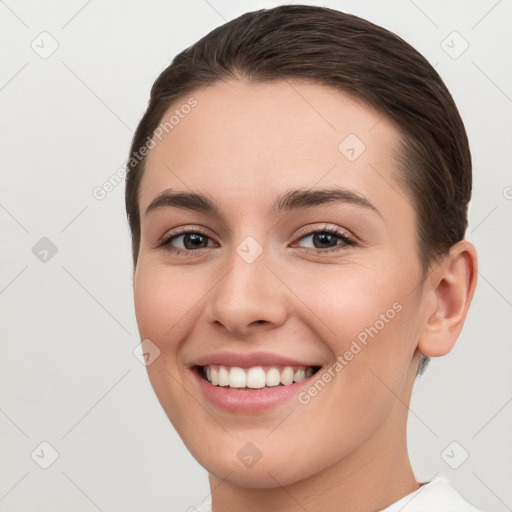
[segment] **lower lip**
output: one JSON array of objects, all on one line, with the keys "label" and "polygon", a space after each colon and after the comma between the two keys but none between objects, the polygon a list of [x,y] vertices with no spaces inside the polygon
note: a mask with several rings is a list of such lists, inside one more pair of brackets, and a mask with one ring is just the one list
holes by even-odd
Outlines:
[{"label": "lower lip", "polygon": [[192,370],[200,389],[209,401],[220,408],[228,412],[233,413],[251,414],[270,409],[284,403],[291,398],[296,397],[301,390],[311,385],[312,380],[318,372],[299,382],[284,386],[282,385],[254,390],[236,389],[214,385],[202,377],[197,369]]}]

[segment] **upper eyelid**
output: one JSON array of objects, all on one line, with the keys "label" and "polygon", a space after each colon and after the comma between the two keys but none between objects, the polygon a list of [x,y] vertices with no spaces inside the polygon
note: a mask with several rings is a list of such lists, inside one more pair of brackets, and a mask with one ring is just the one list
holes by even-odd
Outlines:
[{"label": "upper eyelid", "polygon": [[[327,224],[329,223],[323,223],[323,226],[317,227],[305,228],[301,228],[300,232],[298,236],[302,236],[318,232],[327,231],[337,230],[343,233],[352,234],[350,230],[347,229],[340,226],[332,225]],[[171,237],[178,236],[184,234],[195,233],[199,233],[203,235],[211,238],[206,229],[201,227],[189,227],[187,226],[183,228],[176,228],[178,231],[170,233],[165,233],[160,239],[162,240]]]},{"label": "upper eyelid", "polygon": [[316,227],[310,228],[306,228],[300,230],[299,237],[307,236],[318,232],[327,231],[327,232],[332,231],[338,231],[340,235],[342,234],[346,234],[351,237],[353,237],[352,232],[347,229],[340,226],[330,225],[328,223],[324,223],[323,227],[314,228]]}]

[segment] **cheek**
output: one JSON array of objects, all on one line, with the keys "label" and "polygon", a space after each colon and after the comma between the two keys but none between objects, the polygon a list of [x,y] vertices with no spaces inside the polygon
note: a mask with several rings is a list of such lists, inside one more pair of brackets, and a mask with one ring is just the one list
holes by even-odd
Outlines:
[{"label": "cheek", "polygon": [[[170,326],[170,317],[162,315],[167,299],[166,288],[158,278],[157,280],[158,275],[153,268],[145,267],[143,263],[139,261],[136,272],[134,284],[134,298],[135,312],[140,335],[141,339],[150,338],[153,342],[157,342],[163,334],[166,325]],[[174,311],[171,307],[169,311]]]},{"label": "cheek", "polygon": [[148,259],[141,258],[137,265],[134,283],[134,304],[140,339],[148,339],[159,348],[159,355],[146,368],[153,389],[162,407],[172,424],[183,438],[190,415],[183,413],[191,408],[189,398],[183,391],[183,386],[176,378],[180,369],[179,354],[179,340],[184,339],[190,326],[186,326],[198,297],[184,282],[183,271],[179,275],[168,268],[153,262]]},{"label": "cheek", "polygon": [[201,285],[199,280],[191,280],[198,285],[191,286],[189,280],[184,272],[177,273],[168,268],[164,268],[160,265],[144,261],[138,262],[134,283],[134,300],[136,317],[141,339],[149,338],[163,351],[167,351],[173,347],[172,341],[179,337],[188,318],[192,314],[201,292],[197,287]]},{"label": "cheek", "polygon": [[375,325],[378,331],[390,331],[388,327],[397,323],[406,302],[410,300],[407,296],[408,290],[402,276],[390,273],[374,264],[372,268],[355,265],[348,267],[341,266],[337,268],[330,266],[323,269],[317,269],[288,277],[294,280],[294,292],[302,299],[315,315],[317,324],[325,327],[331,347],[338,353],[344,350],[346,342],[359,336],[363,339],[365,331]]},{"label": "cheek", "polygon": [[[320,432],[324,441],[322,454],[317,451],[319,461],[335,460],[344,456],[370,436],[396,406],[400,409],[400,398],[404,403],[407,399],[404,384],[414,350],[418,327],[419,298],[410,293],[409,279],[402,277],[397,271],[393,274],[375,266],[372,270],[358,268],[330,270],[328,279],[321,273],[311,274],[294,288],[315,313],[316,332],[328,346],[332,355],[332,362],[300,399],[304,407],[296,411],[296,420],[303,414],[300,423],[314,425],[313,431]],[[307,293],[307,283],[315,282],[315,288]],[[281,434],[294,435],[292,429],[287,433],[283,427]],[[407,275],[407,268],[402,265],[403,276]]]},{"label": "cheek", "polygon": [[[373,396],[376,392],[389,393],[386,386],[397,391],[407,370],[415,349],[419,326],[420,303],[418,295],[411,292],[411,283],[416,275],[416,269],[404,263],[396,266],[394,271],[375,265],[370,269],[356,266],[322,270],[296,282],[294,289],[315,314],[316,332],[329,347],[333,360],[341,362],[343,372],[338,364],[336,374],[341,376],[335,379],[340,385],[340,391],[348,394],[348,400],[364,392]],[[357,395],[350,393],[357,390]],[[316,287],[311,288],[312,281]]]}]

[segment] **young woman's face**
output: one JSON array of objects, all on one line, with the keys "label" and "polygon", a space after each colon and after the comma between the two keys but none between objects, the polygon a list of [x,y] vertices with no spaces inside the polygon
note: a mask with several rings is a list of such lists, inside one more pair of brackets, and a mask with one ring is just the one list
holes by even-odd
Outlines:
[{"label": "young woman's face", "polygon": [[[178,108],[180,121],[150,150],[140,190],[141,242],[135,278],[135,306],[140,335],[159,354],[147,367],[150,381],[168,417],[193,455],[210,473],[248,487],[277,487],[307,478],[337,464],[362,472],[377,463],[375,454],[385,454],[388,446],[405,445],[405,417],[419,357],[416,347],[425,318],[426,299],[418,250],[413,200],[397,179],[398,133],[390,121],[342,92],[300,81],[281,81],[253,84],[231,80],[193,92],[197,106],[180,110],[190,97],[174,105],[164,117],[165,122]],[[182,195],[153,202],[165,192]],[[298,382],[290,384],[292,374]]]}]

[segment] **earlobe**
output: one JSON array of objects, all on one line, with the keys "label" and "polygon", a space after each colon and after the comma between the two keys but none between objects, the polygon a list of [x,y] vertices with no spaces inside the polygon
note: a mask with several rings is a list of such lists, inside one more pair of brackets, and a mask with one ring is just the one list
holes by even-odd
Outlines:
[{"label": "earlobe", "polygon": [[431,295],[433,307],[427,313],[423,330],[418,343],[418,349],[424,356],[437,357],[450,353],[462,329],[475,290],[477,278],[477,257],[475,248],[470,242],[463,240],[451,247],[449,252],[430,275],[430,289],[426,291]]}]

